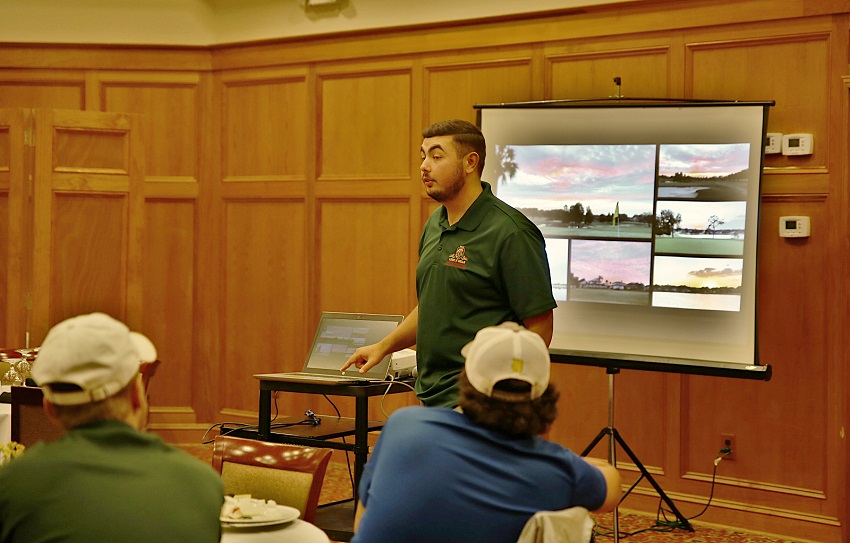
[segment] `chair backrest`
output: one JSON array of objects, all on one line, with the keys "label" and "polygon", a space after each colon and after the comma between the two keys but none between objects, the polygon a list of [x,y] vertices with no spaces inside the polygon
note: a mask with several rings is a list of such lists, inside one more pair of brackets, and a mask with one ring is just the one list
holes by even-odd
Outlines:
[{"label": "chair backrest", "polygon": [[216,436],[212,463],[223,479],[226,495],[250,494],[254,498],[273,500],[279,504],[297,508],[301,513],[301,518],[309,522],[314,521],[324,476],[333,450],[274,443],[230,436]]},{"label": "chair backrest", "polygon": [[39,387],[13,386],[11,390],[11,440],[22,444],[28,447],[39,441],[52,441],[64,434],[64,430],[50,421],[43,409],[43,393]]},{"label": "chair backrest", "polygon": [[539,511],[529,519],[516,543],[587,543],[593,541],[593,533],[594,523],[587,509],[580,507],[574,507],[557,511]]},{"label": "chair backrest", "polygon": [[142,376],[142,382],[145,387],[146,391],[149,387],[150,381],[156,373],[162,361],[158,359],[151,362],[141,362],[139,371]]}]

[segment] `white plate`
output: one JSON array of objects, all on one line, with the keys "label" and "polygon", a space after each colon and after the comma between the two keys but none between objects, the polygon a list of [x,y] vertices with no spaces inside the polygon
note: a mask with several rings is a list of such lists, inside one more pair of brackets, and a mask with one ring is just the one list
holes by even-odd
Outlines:
[{"label": "white plate", "polygon": [[251,516],[251,518],[244,518],[236,519],[224,517],[220,517],[220,521],[223,526],[230,527],[242,527],[267,526],[289,522],[299,518],[301,512],[297,509],[292,507],[281,505],[268,506],[265,511]]}]

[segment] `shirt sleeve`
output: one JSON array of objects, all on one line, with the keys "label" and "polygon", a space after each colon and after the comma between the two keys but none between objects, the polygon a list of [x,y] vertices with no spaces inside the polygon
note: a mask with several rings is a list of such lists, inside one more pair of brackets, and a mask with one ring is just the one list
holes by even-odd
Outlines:
[{"label": "shirt sleeve", "polygon": [[572,506],[581,506],[592,511],[601,507],[605,502],[607,491],[607,483],[601,470],[576,456],[574,463],[575,469],[575,477],[573,493]]},{"label": "shirt sleeve", "polygon": [[551,278],[544,240],[538,233],[530,229],[523,229],[514,233],[505,242],[499,255],[503,284],[511,309],[521,320],[538,315],[556,307],[552,291]]}]

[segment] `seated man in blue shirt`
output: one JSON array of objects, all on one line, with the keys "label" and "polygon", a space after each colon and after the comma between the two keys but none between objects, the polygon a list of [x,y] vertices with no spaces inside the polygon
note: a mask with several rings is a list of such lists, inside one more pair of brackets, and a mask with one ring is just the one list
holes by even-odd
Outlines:
[{"label": "seated man in blue shirt", "polygon": [[511,322],[480,330],[463,351],[466,366],[460,376],[461,397],[458,409],[413,406],[398,410],[387,420],[361,478],[353,542],[485,542],[490,543],[515,542],[527,521],[538,511],[556,511],[578,506],[597,511],[613,510],[621,497],[620,476],[614,467],[604,462],[583,459],[560,445],[541,438],[556,418],[557,389],[549,383],[550,363],[548,350],[541,336]]},{"label": "seated man in blue shirt", "polygon": [[163,442],[158,436],[144,432],[148,414],[147,396],[140,369],[141,362],[153,362],[158,356],[150,340],[103,313],[95,313],[64,320],[51,329],[41,346],[32,368],[33,379],[43,388],[45,412],[67,432],[54,443],[36,443],[16,459],[0,467],[0,543],[29,543],[154,542],[162,543],[219,542],[221,532],[219,517],[224,498],[222,481],[211,466]]}]

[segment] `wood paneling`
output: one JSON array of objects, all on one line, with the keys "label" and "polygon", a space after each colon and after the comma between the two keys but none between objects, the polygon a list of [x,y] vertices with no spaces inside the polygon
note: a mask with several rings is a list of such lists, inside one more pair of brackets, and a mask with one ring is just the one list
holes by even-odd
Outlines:
[{"label": "wood paneling", "polygon": [[193,397],[185,384],[192,382],[193,348],[196,331],[194,313],[195,289],[196,205],[194,201],[160,199],[148,200],[145,206],[145,229],[143,271],[143,330],[156,346],[159,358],[164,361],[157,373],[155,386],[151,387],[150,394],[152,405],[192,407]]},{"label": "wood paneling", "polygon": [[98,311],[107,313],[118,319],[126,320],[126,292],[128,210],[126,197],[122,195],[88,195],[60,193],[54,196],[53,202],[50,259],[51,275],[49,293],[50,308],[49,321],[51,325],[71,316]]},{"label": "wood paneling", "polygon": [[365,178],[378,179],[409,179],[411,108],[410,99],[411,79],[408,71],[371,70],[366,72],[326,75],[321,76],[318,83],[320,100],[318,115],[321,132],[318,136],[319,160],[318,181],[341,179],[355,181]]},{"label": "wood paneling", "polygon": [[86,109],[84,84],[83,80],[68,81],[61,78],[33,79],[16,77],[7,72],[0,72],[0,108],[4,109],[23,108],[39,108]]},{"label": "wood paneling", "polygon": [[362,312],[407,314],[412,308],[408,304],[410,290],[413,286],[414,275],[405,251],[410,235],[408,224],[410,209],[408,201],[355,200],[349,199],[341,201],[319,201],[318,272],[319,309],[329,311]]},{"label": "wood paneling", "polygon": [[[0,285],[8,286],[9,272],[8,252],[9,238],[9,225],[8,220],[0,220]],[[6,345],[10,344],[7,336],[8,288],[0,288],[0,344]],[[9,216],[9,199],[7,190],[0,190],[0,217],[7,219]]]},{"label": "wood paneling", "polygon": [[[769,112],[768,131],[786,134],[805,132],[819,135],[814,154],[807,156],[766,155],[765,166],[776,168],[825,168],[829,160],[829,142],[830,134],[827,130],[830,86],[825,84],[830,73],[829,33],[803,34],[789,32],[787,35],[749,40],[739,38],[687,44],[687,87],[692,97],[702,99],[773,100],[777,103]],[[782,69],[777,69],[777,61],[781,62]]]},{"label": "wood paneling", "polygon": [[171,180],[197,181],[198,176],[199,136],[199,118],[201,111],[198,88],[199,78],[197,74],[136,74],[131,78],[120,73],[108,73],[99,75],[100,91],[99,110],[142,114],[145,151],[145,175],[147,179],[164,181]]},{"label": "wood paneling", "polygon": [[267,74],[242,75],[238,78],[225,81],[223,88],[223,170],[226,181],[267,179],[276,180],[305,180],[307,168],[309,136],[308,127],[307,87],[304,74]]},{"label": "wood paneling", "polygon": [[140,326],[141,304],[140,256],[143,219],[142,160],[137,118],[128,115],[64,110],[35,110],[35,157],[31,174],[33,186],[33,244],[26,250],[32,253],[32,312],[28,326],[34,342],[40,342],[50,326],[61,320],[84,312],[103,311],[125,321],[133,328]]},{"label": "wood paneling", "polygon": [[256,411],[258,382],[251,376],[256,373],[300,370],[307,350],[307,331],[312,330],[317,321],[307,315],[307,294],[305,286],[307,281],[305,211],[303,202],[272,199],[230,200],[225,203],[224,225],[225,229],[223,265],[225,269],[223,317],[224,335],[221,383],[221,403],[228,409]]},{"label": "wood paneling", "polygon": [[491,60],[477,55],[466,60],[456,55],[445,57],[437,57],[438,63],[430,63],[425,66],[426,125],[440,120],[456,118],[476,122],[475,104],[485,104],[522,101],[529,101],[535,99],[533,92],[533,67],[531,58],[516,53],[518,58],[497,57]]},{"label": "wood paneling", "polygon": [[567,48],[569,52],[559,52],[565,47],[558,47],[547,51],[549,85],[546,93],[546,99],[597,99],[618,96],[614,78],[619,77],[621,81],[620,96],[631,98],[666,98],[678,95],[677,89],[671,88],[670,72],[671,56],[669,43],[647,45],[641,48],[629,48],[624,44],[613,45],[611,49],[605,48],[600,50],[598,44],[575,52],[574,48]]}]

